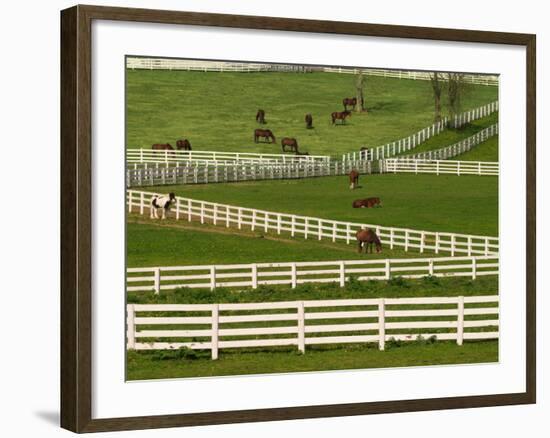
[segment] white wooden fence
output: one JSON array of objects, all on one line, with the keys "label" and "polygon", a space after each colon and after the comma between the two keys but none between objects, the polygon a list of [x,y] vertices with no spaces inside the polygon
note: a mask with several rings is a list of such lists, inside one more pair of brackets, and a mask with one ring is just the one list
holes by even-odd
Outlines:
[{"label": "white wooden fence", "polygon": [[348,175],[352,168],[357,170],[362,174],[368,174],[379,168],[378,163],[370,161],[346,162],[335,161],[331,162],[311,162],[280,164],[246,163],[226,164],[216,162],[208,164],[198,162],[170,165],[168,166],[162,163],[136,163],[127,165],[126,174],[126,183],[128,188],[133,187],[185,184],[197,184],[264,180],[275,179],[293,179],[326,176]]},{"label": "white wooden fence", "polygon": [[207,164],[224,164],[247,163],[280,164],[310,162],[329,162],[331,157],[322,155],[301,155],[252,153],[236,152],[204,151],[194,151],[172,150],[154,151],[150,149],[127,149],[126,158],[127,163],[156,163],[177,164],[184,162],[192,161]]},{"label": "white wooden fence", "polygon": [[[326,67],[322,69],[326,72],[348,74],[358,74],[361,72],[366,75],[392,78],[416,80],[431,80],[430,76],[432,72],[421,71],[399,70],[364,68]],[[480,74],[464,74],[463,79],[465,83],[473,84],[499,86],[499,79],[498,75]],[[447,77],[444,74],[438,77],[443,81],[448,81]]]},{"label": "white wooden fence", "polygon": [[384,172],[389,173],[404,173],[427,174],[434,174],[439,175],[443,174],[466,175],[495,176],[499,176],[499,162],[493,162],[458,161],[446,160],[430,160],[406,158],[391,158],[384,160]]},{"label": "white wooden fence", "polygon": [[457,128],[498,111],[499,105],[498,101],[490,103],[455,116],[453,120],[446,118],[407,137],[386,144],[381,146],[370,148],[360,151],[356,151],[344,154],[342,160],[378,160],[402,154],[415,148],[432,137],[438,135],[450,126]]},{"label": "white wooden fence", "polygon": [[455,257],[361,260],[320,261],[240,264],[127,268],[127,292],[153,291],[157,294],[164,290],[172,290],[183,287],[190,288],[208,288],[212,290],[218,287],[248,287],[255,289],[262,285],[288,285],[295,289],[299,284],[310,283],[335,283],[343,287],[352,277],[360,281],[371,280],[387,280],[396,276],[406,278],[465,276],[474,279],[480,276],[498,275],[499,269],[498,256]]},{"label": "white wooden fence", "polygon": [[449,158],[455,157],[469,151],[478,145],[486,141],[499,133],[499,128],[498,123],[493,125],[492,125],[461,141],[439,149],[403,156],[407,158],[434,160],[445,160]]},{"label": "white wooden fence", "polygon": [[453,340],[459,345],[468,340],[499,339],[498,295],[487,296],[418,298],[394,298],[246,303],[208,304],[127,304],[127,350],[155,350],[178,349],[184,347],[196,350],[211,350],[211,359],[218,359],[219,349],[261,347],[296,346],[300,352],[306,353],[306,346],[327,344],[376,343],[382,351],[389,340],[410,341],[435,336],[437,340]]},{"label": "white wooden fence", "polygon": [[[362,228],[373,228],[383,243],[391,248],[401,248],[406,251],[415,250],[421,252],[448,253],[452,256],[459,255],[498,255],[499,239],[495,237],[426,231],[383,226],[370,224],[335,221],[327,219],[260,210],[186,198],[178,197],[176,204],[169,215],[177,220],[197,221],[230,227],[235,226],[240,229],[244,227],[265,232],[288,233],[292,236],[301,236],[307,239],[328,239],[334,241],[356,242],[355,233]],[[128,211],[149,215],[151,200],[155,193],[131,190],[127,190],[127,203]]]}]

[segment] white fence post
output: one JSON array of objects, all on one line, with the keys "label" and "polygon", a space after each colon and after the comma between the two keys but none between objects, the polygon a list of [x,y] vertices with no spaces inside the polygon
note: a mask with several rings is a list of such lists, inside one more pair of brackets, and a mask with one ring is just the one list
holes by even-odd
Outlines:
[{"label": "white fence post", "polygon": [[293,289],[296,288],[297,284],[297,274],[296,263],[291,263],[291,286]]},{"label": "white fence post", "polygon": [[433,276],[434,274],[434,260],[432,259],[430,259],[428,263],[428,271],[430,276]]},{"label": "white fence post", "polygon": [[154,269],[154,293],[158,295],[160,292],[160,269],[161,268],[157,267],[155,268]]},{"label": "white fence post", "polygon": [[457,345],[461,346],[463,344],[464,330],[464,299],[463,295],[458,297],[457,322]]},{"label": "white fence post", "polygon": [[301,353],[305,353],[305,315],[304,302],[300,300],[297,304],[297,317],[298,339],[298,348]]},{"label": "white fence post", "polygon": [[127,307],[127,350],[131,350],[135,349],[135,304],[128,304]]},{"label": "white fence post", "polygon": [[219,304],[213,304],[211,311],[211,320],[212,318],[211,327],[211,354],[212,360],[218,359],[219,331]]},{"label": "white fence post", "polygon": [[257,263],[256,265],[255,263],[251,265],[251,269],[252,287],[253,289],[257,289],[258,285],[258,270]]},{"label": "white fence post", "polygon": [[391,270],[390,259],[386,259],[385,262],[385,279],[388,280],[391,278]]},{"label": "white fence post", "polygon": [[475,256],[473,257],[472,258],[472,279],[475,280],[477,276],[477,260]]},{"label": "white fence post", "polygon": [[211,266],[210,269],[210,290],[214,290],[216,287],[216,271],[215,266]]},{"label": "white fence post", "polygon": [[340,287],[344,287],[345,285],[345,281],[346,277],[345,276],[345,263],[344,261],[340,261],[339,266],[339,275]]},{"label": "white fence post", "polygon": [[144,211],[145,200],[144,199],[145,194],[146,193],[142,192],[140,194],[140,214],[143,215]]},{"label": "white fence post", "polygon": [[385,299],[380,297],[378,305],[378,314],[379,336],[379,348],[382,352],[385,348]]}]

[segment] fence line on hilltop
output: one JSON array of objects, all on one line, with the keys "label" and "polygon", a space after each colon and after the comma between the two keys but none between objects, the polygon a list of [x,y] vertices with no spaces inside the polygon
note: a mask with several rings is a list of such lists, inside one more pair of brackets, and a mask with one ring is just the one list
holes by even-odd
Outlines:
[{"label": "fence line on hilltop", "polygon": [[485,256],[394,259],[321,261],[258,263],[243,264],[151,267],[127,268],[127,292],[153,291],[157,295],[162,291],[180,288],[208,288],[212,290],[217,288],[248,287],[255,289],[263,285],[290,285],[294,290],[299,284],[312,283],[335,283],[342,287],[353,278],[360,281],[375,280],[388,280],[395,276],[413,279],[429,276],[438,277],[459,276],[468,277],[474,280],[479,276],[498,275],[499,261],[497,255]]},{"label": "fence line on hilltop", "polygon": [[493,162],[456,161],[448,160],[438,160],[416,159],[408,158],[392,158],[384,160],[384,173],[403,173],[426,174],[433,174],[440,175],[444,174],[465,175],[492,176],[499,176],[499,162]]},{"label": "fence line on hilltop", "polygon": [[498,100],[472,110],[467,111],[455,116],[452,121],[446,117],[442,120],[431,125],[407,137],[377,147],[367,148],[363,150],[346,153],[342,155],[342,160],[378,160],[398,155],[412,150],[432,137],[437,135],[444,131],[449,127],[458,128],[463,126],[471,122],[492,114],[498,111],[499,105]]},{"label": "fence line on hilltop", "polygon": [[[251,229],[265,232],[288,233],[292,236],[302,236],[306,239],[311,238],[321,240],[325,238],[334,241],[344,241],[348,244],[356,241],[355,233],[362,228],[372,228],[380,238],[382,243],[392,248],[397,247],[406,251],[417,250],[421,253],[431,251],[437,254],[444,252],[452,255],[497,255],[499,247],[499,238],[495,237],[441,232],[436,232],[341,221],[254,209],[187,198],[177,197],[175,205],[170,214],[174,219],[191,221],[198,220],[202,223],[210,223],[214,225],[235,226],[240,229],[246,226]],[[127,207],[129,213],[149,214],[152,197],[158,193],[131,190],[127,190]]]},{"label": "fence line on hilltop", "polygon": [[410,298],[389,298],[242,303],[190,304],[127,304],[126,327],[126,349],[131,350],[155,350],[189,348],[195,350],[210,350],[212,360],[218,359],[219,350],[235,348],[294,346],[302,353],[306,352],[306,346],[326,344],[377,343],[380,350],[384,350],[389,340],[410,341],[435,337],[435,341],[452,340],[460,347],[467,340],[499,339],[499,298],[495,294],[490,296]]}]

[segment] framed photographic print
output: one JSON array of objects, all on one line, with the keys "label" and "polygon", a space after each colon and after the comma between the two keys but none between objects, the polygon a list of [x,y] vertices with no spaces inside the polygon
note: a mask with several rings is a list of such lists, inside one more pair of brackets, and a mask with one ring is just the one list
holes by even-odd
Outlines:
[{"label": "framed photographic print", "polygon": [[61,427],[77,432],[137,429],[535,403],[535,35],[182,12],[79,6],[61,11],[62,200]]}]

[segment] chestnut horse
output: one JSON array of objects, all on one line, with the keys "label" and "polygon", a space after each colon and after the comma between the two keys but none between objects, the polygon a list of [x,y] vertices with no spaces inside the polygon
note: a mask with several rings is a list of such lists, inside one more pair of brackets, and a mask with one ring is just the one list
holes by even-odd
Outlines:
[{"label": "chestnut horse", "polygon": [[306,125],[306,129],[312,129],[313,127],[312,122],[313,124],[313,119],[311,114],[309,112],[307,115],[306,113],[305,119]]},{"label": "chestnut horse", "polygon": [[380,202],[380,198],[376,197],[370,197],[372,198],[361,199],[353,201],[352,206],[354,208],[370,208],[376,206],[376,205],[381,206]]},{"label": "chestnut horse", "polygon": [[256,115],[256,121],[261,124],[265,124],[266,123],[265,118],[265,112],[263,109],[259,109]]},{"label": "chestnut horse", "polygon": [[365,247],[365,253],[369,253],[369,248],[372,254],[372,246],[374,242],[376,248],[376,252],[379,253],[382,251],[382,247],[380,239],[374,231],[370,229],[362,229],[356,232],[356,236],[358,243],[358,252],[361,253],[364,245]]},{"label": "chestnut horse", "polygon": [[166,150],[171,151],[172,151],[171,154],[174,155],[174,148],[169,144],[154,144],[152,145],[152,149],[155,153],[158,152]]},{"label": "chestnut horse", "polygon": [[350,173],[349,172],[350,189],[352,189],[352,190],[358,187],[359,176],[359,172],[355,169],[352,169]]},{"label": "chestnut horse", "polygon": [[347,110],[346,110],[342,112],[334,112],[331,114],[332,120],[332,124],[335,124],[336,119],[337,120],[341,120],[343,125],[344,123],[345,125],[345,120],[347,117],[351,117],[351,111]]},{"label": "chestnut horse", "polygon": [[356,106],[357,102],[357,98],[355,97],[351,98],[344,98],[343,101],[344,110],[347,110],[347,106],[351,106],[353,108]]},{"label": "chestnut horse", "polygon": [[286,148],[289,147],[289,151],[298,154],[298,144],[296,139],[294,138],[290,138],[286,137],[281,140],[282,151],[285,152],[287,151]]},{"label": "chestnut horse", "polygon": [[192,150],[190,142],[189,143],[188,139],[183,139],[185,140],[177,140],[176,145],[176,146],[178,150],[182,150],[191,151]]},{"label": "chestnut horse", "polygon": [[270,137],[271,139],[271,143],[276,143],[276,139],[271,130],[267,129],[255,129],[254,134],[254,139],[255,143],[258,143],[259,138],[264,138],[267,142]]}]

